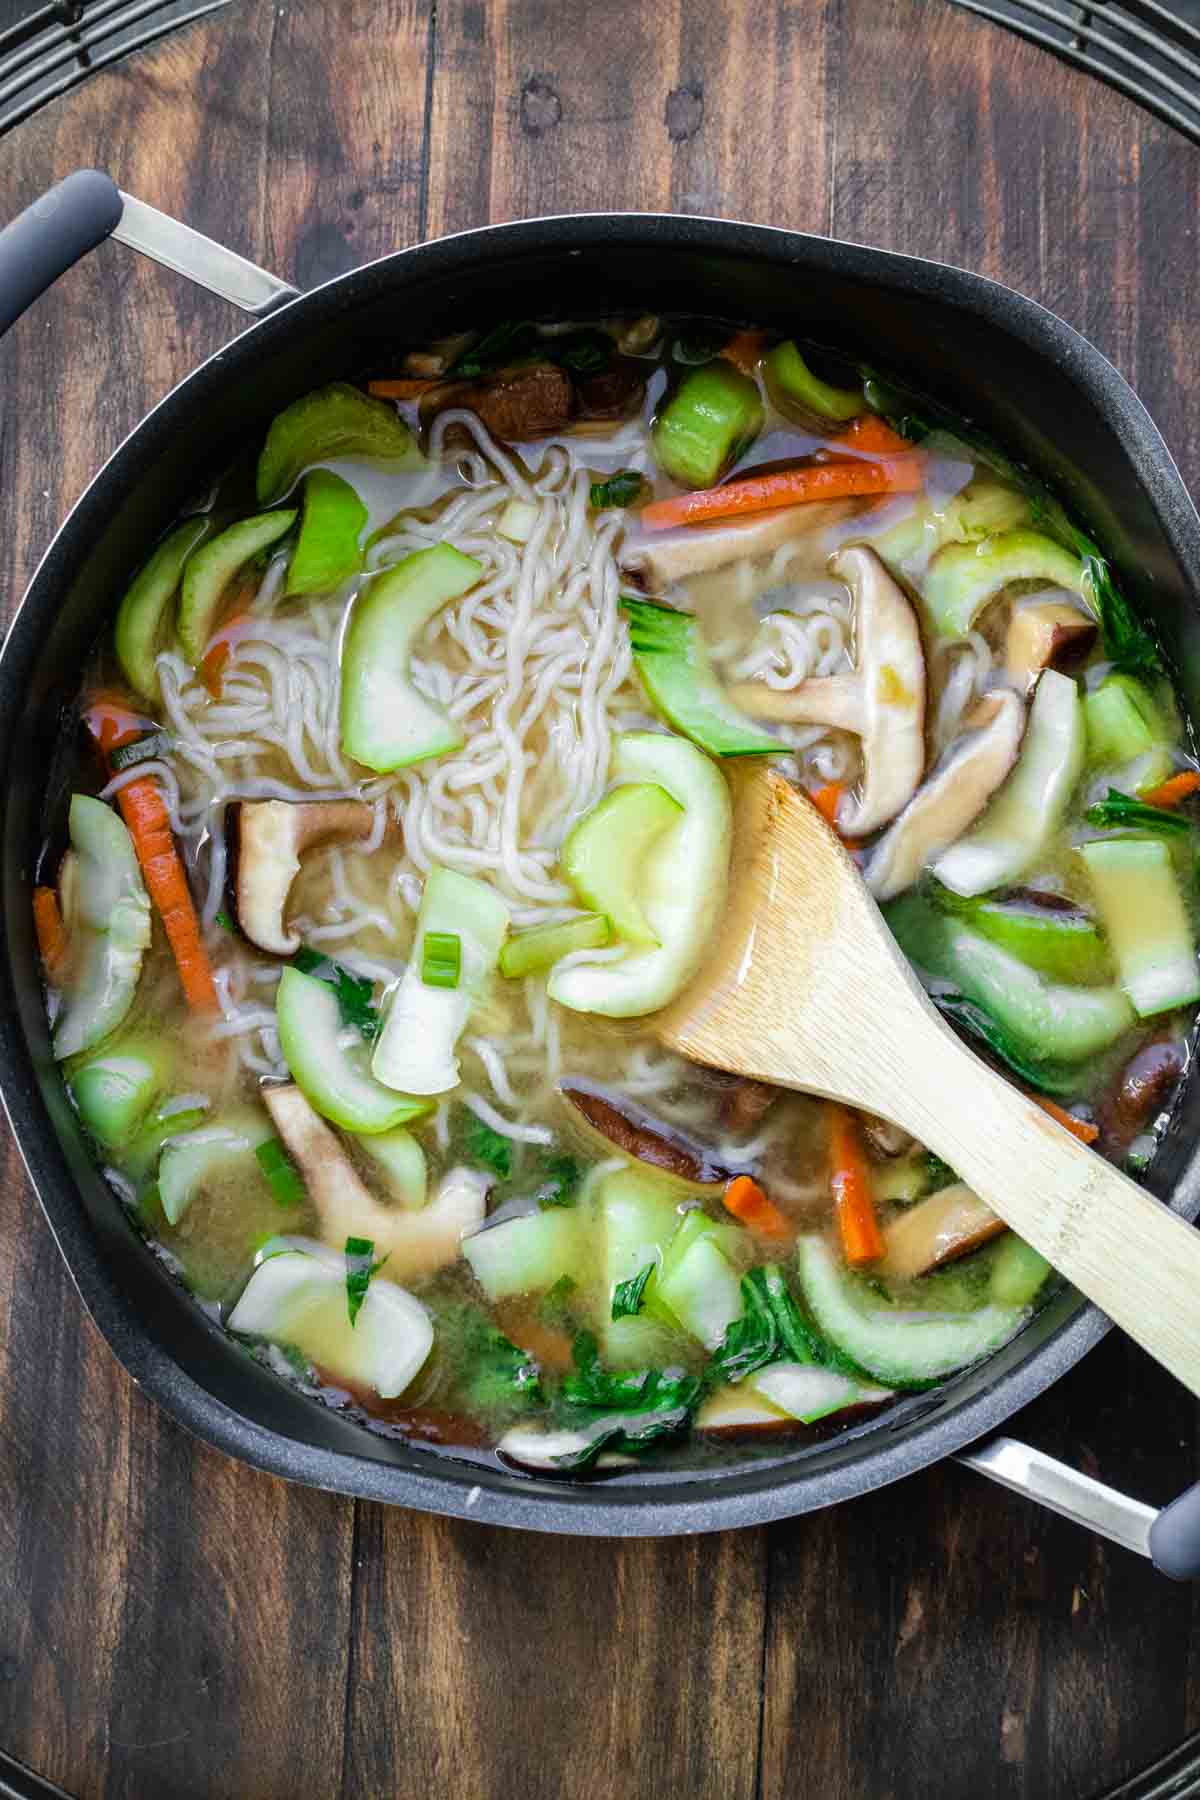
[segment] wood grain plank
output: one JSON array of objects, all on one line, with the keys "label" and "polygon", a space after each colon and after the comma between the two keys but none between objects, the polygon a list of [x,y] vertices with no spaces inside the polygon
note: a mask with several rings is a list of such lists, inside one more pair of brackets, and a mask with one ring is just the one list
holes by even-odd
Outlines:
[{"label": "wood grain plank", "polygon": [[389,1773],[403,1765],[407,1793],[470,1794],[474,1800],[641,1800],[673,1792],[695,1800],[750,1800],[755,1791],[759,1683],[764,1601],[763,1533],[751,1532],[664,1542],[577,1542],[447,1522],[363,1505],[360,1512],[352,1684],[348,1712],[348,1795],[358,1800],[388,1792]]}]

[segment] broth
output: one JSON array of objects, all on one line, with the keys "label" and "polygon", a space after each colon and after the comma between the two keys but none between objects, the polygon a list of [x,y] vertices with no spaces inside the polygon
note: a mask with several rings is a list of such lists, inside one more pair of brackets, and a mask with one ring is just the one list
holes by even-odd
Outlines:
[{"label": "broth", "polygon": [[698,969],[730,880],[730,765],[770,755],[844,833],[900,941],[947,1015],[1075,1132],[1134,1169],[1145,1162],[1182,1070],[1197,997],[1195,840],[1188,798],[1200,785],[1168,678],[1098,553],[1030,476],[956,423],[807,348],[710,321],[644,319],[552,326],[518,323],[411,351],[363,387],[332,386],[299,402],[154,553],[81,683],[76,798],[48,836],[36,909],[57,1056],[100,1163],[136,1221],[252,1355],[414,1441],[497,1448],[516,1465],[578,1476],[687,1443],[777,1444],[849,1423],[992,1352],[1044,1301],[1054,1274],[939,1163],[896,1129],[818,1100],[695,1069],[656,1045],[651,1017]]}]

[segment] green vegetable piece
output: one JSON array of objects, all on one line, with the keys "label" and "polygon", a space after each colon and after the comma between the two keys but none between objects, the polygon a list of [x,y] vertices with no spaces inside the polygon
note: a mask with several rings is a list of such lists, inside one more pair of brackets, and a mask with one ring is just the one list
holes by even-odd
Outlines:
[{"label": "green vegetable piece", "polygon": [[331,1122],[353,1132],[369,1134],[390,1131],[426,1114],[430,1104],[386,1087],[369,1075],[352,1053],[342,1048],[338,1041],[343,1024],[334,988],[292,966],[283,969],[276,995],[277,1026],[283,1055],[294,1079],[314,1109]]},{"label": "green vegetable piece", "polygon": [[446,373],[451,378],[474,378],[502,367],[526,355],[538,340],[535,324],[526,320],[509,320],[500,322],[460,355]]},{"label": "green vegetable piece", "polygon": [[354,603],[343,653],[341,695],[341,736],[344,753],[377,772],[388,772],[460,747],[464,740],[461,728],[442,707],[419,693],[410,678],[409,665],[413,643],[430,619],[452,600],[458,599],[482,578],[482,564],[444,543],[414,553],[370,581]]},{"label": "green vegetable piece", "polygon": [[368,521],[368,510],[352,486],[340,476],[326,469],[314,469],[304,479],[300,529],[288,569],[284,591],[287,598],[331,591],[360,571],[363,561],[359,538]]},{"label": "green vegetable piece", "polygon": [[576,1200],[580,1177],[579,1167],[574,1158],[569,1156],[559,1156],[550,1159],[534,1195],[540,1209],[574,1206]]},{"label": "green vegetable piece", "polygon": [[764,730],[730,701],[715,674],[695,616],[668,606],[623,596],[620,604],[629,621],[631,646],[640,678],[653,704],[669,723],[715,757],[728,757],[752,754],[782,754],[787,746]]},{"label": "green vegetable piece", "polygon": [[589,1332],[578,1333],[574,1346],[575,1371],[563,1378],[560,1400],[572,1425],[586,1427],[579,1447],[553,1459],[563,1468],[582,1468],[591,1465],[604,1449],[640,1449],[685,1430],[703,1392],[701,1380],[676,1370],[662,1371],[650,1367],[628,1372],[614,1372],[600,1366],[595,1338]]},{"label": "green vegetable piece", "polygon": [[407,1129],[399,1128],[392,1131],[371,1135],[356,1135],[356,1142],[383,1173],[389,1194],[404,1210],[419,1211],[427,1204],[428,1172],[424,1152],[415,1137]]},{"label": "green vegetable piece", "polygon": [[1095,764],[1127,762],[1165,743],[1169,736],[1165,723],[1146,687],[1132,675],[1117,673],[1108,676],[1099,686],[1085,695],[1084,708],[1089,760]]},{"label": "green vegetable piece", "polygon": [[1048,1261],[1015,1233],[1008,1232],[998,1242],[992,1254],[989,1296],[993,1303],[1000,1306],[1029,1306],[1033,1303],[1051,1272],[1051,1266]]},{"label": "green vegetable piece", "polygon": [[609,919],[599,914],[588,914],[560,923],[533,927],[513,934],[502,947],[499,959],[500,974],[510,979],[518,979],[550,967],[564,956],[576,950],[605,947],[611,941],[613,933]]},{"label": "green vegetable piece", "polygon": [[373,1002],[374,985],[369,977],[359,977],[336,962],[305,946],[294,956],[292,966],[304,974],[312,975],[331,987],[336,997],[341,1021],[344,1025],[356,1028],[366,1042],[374,1042],[380,1030],[379,1012]]},{"label": "green vegetable piece", "polygon": [[627,508],[636,504],[649,492],[644,475],[634,470],[624,470],[590,486],[589,501],[591,508],[598,511],[613,508]]},{"label": "green vegetable piece", "polygon": [[316,464],[343,457],[364,457],[417,467],[423,460],[409,430],[390,403],[367,395],[347,384],[334,383],[299,398],[273,420],[258,462],[256,482],[259,506],[272,505],[291,491],[302,472]]},{"label": "green vegetable piece", "polygon": [[577,1283],[585,1281],[589,1264],[587,1226],[582,1208],[558,1208],[545,1211],[537,1210],[473,1232],[462,1240],[462,1253],[478,1282],[492,1302],[526,1293],[546,1293],[565,1276]]},{"label": "green vegetable piece", "polygon": [[712,1350],[722,1342],[731,1323],[742,1316],[743,1304],[738,1275],[710,1229],[697,1237],[680,1256],[665,1262],[656,1280],[656,1298],[688,1333]]},{"label": "green vegetable piece", "polygon": [[1182,814],[1147,804],[1110,786],[1104,799],[1090,806],[1084,814],[1087,822],[1098,829],[1116,829],[1150,831],[1168,835],[1181,834],[1186,835],[1192,829],[1190,819]]},{"label": "green vegetable piece", "polygon": [[561,868],[582,902],[607,917],[617,936],[635,944],[658,946],[659,940],[647,921],[637,895],[644,859],[665,832],[682,818],[683,808],[662,787],[652,783],[630,783],[616,787],[576,824],[561,847]]},{"label": "green vegetable piece", "polygon": [[641,1267],[635,1276],[618,1284],[614,1289],[611,1306],[611,1317],[614,1321],[639,1314],[642,1309],[644,1290],[657,1265],[652,1259]]},{"label": "green vegetable piece", "polygon": [[76,793],[69,804],[69,836],[77,861],[76,915],[71,928],[75,959],[72,976],[53,1032],[54,1056],[60,1061],[96,1046],[122,1023],[133,1003],[145,952],[151,940],[150,904],[129,832],[117,812],[99,800]]},{"label": "green vegetable piece", "polygon": [[288,1156],[281,1141],[275,1136],[255,1146],[255,1154],[258,1164],[270,1185],[277,1204],[287,1209],[294,1209],[304,1205],[308,1193],[303,1180]]},{"label": "green vegetable piece", "polygon": [[845,423],[864,412],[866,407],[862,388],[844,389],[826,383],[811,371],[794,342],[788,341],[775,346],[764,359],[763,372],[769,393],[782,412],[798,409],[805,417],[835,423]]},{"label": "green vegetable piece", "polygon": [[374,1258],[374,1244],[372,1240],[351,1236],[345,1239],[347,1313],[351,1327],[355,1327],[371,1281],[374,1275],[387,1261],[387,1256],[377,1261]]},{"label": "green vegetable piece", "polygon": [[511,1175],[512,1159],[512,1140],[498,1132],[472,1114],[465,1132],[465,1143],[468,1155],[475,1161],[481,1163],[502,1179],[506,1179]]},{"label": "green vegetable piece", "polygon": [[263,1114],[248,1111],[243,1114],[205,1124],[192,1131],[173,1136],[163,1149],[159,1164],[157,1185],[163,1213],[169,1224],[177,1224],[201,1188],[220,1173],[246,1163],[259,1145],[271,1136],[270,1125]]},{"label": "green vegetable piece", "polygon": [[762,428],[764,412],[757,384],[722,358],[690,370],[652,425],[652,440],[657,462],[670,479],[685,487],[702,488],[713,486],[754,442]]},{"label": "green vegetable piece", "polygon": [[295,522],[296,510],[288,509],[255,515],[230,526],[192,555],[185,567],[177,627],[179,641],[184,653],[194,667],[201,663],[215,626],[222,597],[230,581],[247,562],[282,538]]},{"label": "green vegetable piece", "polygon": [[127,743],[119,745],[109,753],[109,763],[113,773],[118,773],[139,763],[152,760],[164,754],[168,747],[169,741],[165,733],[156,731],[145,734]]},{"label": "green vegetable piece", "polygon": [[964,914],[973,928],[1017,957],[1029,967],[1055,981],[1087,985],[1101,984],[1112,980],[1112,964],[1097,923],[1083,912],[1043,908],[1032,902],[998,899],[978,901]]},{"label": "green vegetable piece", "polygon": [[[1008,1040],[1017,1059],[1031,1068],[1081,1062],[1109,1047],[1132,1024],[1132,1012],[1117,987],[1076,987],[1048,982],[1013,955],[962,920],[936,912],[913,894],[887,906],[884,916],[906,955],[932,978],[955,985],[1000,1028],[1001,1042]],[[944,1006],[947,995],[936,996]]]},{"label": "green vegetable piece", "polygon": [[1085,843],[1078,852],[1086,867],[1124,991],[1141,1017],[1150,1017],[1200,999],[1200,962],[1197,958],[1195,937],[1174,871],[1169,847],[1158,838],[1112,838]]},{"label": "green vegetable piece", "polygon": [[985,606],[1014,581],[1037,580],[1072,590],[1090,603],[1090,592],[1083,563],[1049,537],[1031,530],[1015,530],[988,537],[978,543],[950,544],[939,550],[931,561],[924,586],[924,601],[935,629],[952,638],[966,635]]},{"label": "green vegetable piece", "polygon": [[964,1312],[920,1308],[910,1311],[883,1301],[866,1283],[845,1272],[827,1242],[818,1235],[805,1235],[797,1244],[797,1268],[803,1297],[822,1334],[855,1364],[888,1386],[919,1389],[979,1360],[1007,1343],[1029,1316],[1029,1307],[986,1303]]},{"label": "green vegetable piece", "polygon": [[540,1374],[536,1359],[509,1340],[490,1320],[479,1307],[466,1302],[442,1308],[437,1320],[440,1340],[451,1345],[450,1354],[458,1371],[455,1380],[455,1391],[468,1410],[495,1423],[497,1414],[512,1418],[541,1400]]},{"label": "green vegetable piece", "polygon": [[215,915],[215,923],[222,929],[228,932],[233,932],[235,928],[234,923],[228,912],[224,909],[219,909]]},{"label": "green vegetable piece", "polygon": [[114,632],[115,651],[124,675],[136,693],[155,702],[161,697],[155,658],[166,642],[168,612],[189,557],[212,528],[207,518],[192,518],[179,525],[160,543],[134,579],[119,605]]},{"label": "green vegetable piece", "polygon": [[421,979],[425,985],[449,989],[458,988],[461,974],[462,954],[461,938],[458,933],[426,931],[423,938]]},{"label": "green vegetable piece", "polygon": [[[120,1148],[120,1169],[135,1183],[142,1183],[158,1165],[164,1146],[170,1141],[204,1125],[208,1116],[205,1109],[195,1108],[168,1110],[168,1102],[156,1109],[135,1137]],[[158,1205],[156,1193],[154,1204]]]},{"label": "green vegetable piece", "polygon": [[169,1059],[159,1044],[143,1047],[128,1043],[95,1056],[72,1074],[68,1088],[87,1131],[107,1150],[120,1146],[138,1131],[168,1080]]}]

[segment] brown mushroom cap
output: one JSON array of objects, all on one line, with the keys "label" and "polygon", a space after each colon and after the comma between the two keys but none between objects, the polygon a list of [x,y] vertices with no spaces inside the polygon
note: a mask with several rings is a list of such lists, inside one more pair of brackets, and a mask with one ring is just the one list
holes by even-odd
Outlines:
[{"label": "brown mushroom cap", "polygon": [[1098,621],[1082,608],[1068,591],[1056,589],[1019,600],[1013,606],[1006,634],[1006,666],[1009,679],[1023,692],[1029,693],[1043,668],[1069,669],[1078,665],[1089,653],[1097,637]]},{"label": "brown mushroom cap", "polygon": [[874,1267],[879,1274],[896,1279],[912,1279],[973,1250],[1008,1227],[971,1188],[957,1181],[919,1201],[884,1228],[885,1258]]},{"label": "brown mushroom cap", "polygon": [[1025,706],[1016,693],[1006,688],[984,695],[964,721],[965,729],[931,777],[923,784],[872,851],[864,878],[879,903],[892,898],[914,885],[923,869],[967,830],[1008,775],[1016,760],[1025,724]]},{"label": "brown mushroom cap", "polygon": [[578,1079],[563,1079],[558,1090],[571,1111],[574,1123],[593,1143],[610,1155],[614,1150],[653,1169],[665,1178],[694,1191],[720,1194],[735,1172],[719,1163],[705,1146],[656,1118],[631,1100]]},{"label": "brown mushroom cap", "polygon": [[789,690],[772,690],[755,681],[735,685],[729,692],[732,702],[752,716],[790,723],[824,724],[853,733],[861,739],[864,773],[859,794],[843,799],[836,824],[848,836],[864,837],[893,820],[915,793],[924,768],[925,665],[918,622],[911,604],[872,548],[852,544],[830,558],[829,569],[850,587],[855,603],[856,666],[854,672],[810,679]]},{"label": "brown mushroom cap", "polygon": [[300,947],[300,935],[286,927],[284,919],[289,894],[306,849],[335,839],[360,840],[369,837],[375,822],[375,809],[365,801],[335,800],[299,802],[267,800],[235,802],[227,815],[234,910],[242,933],[259,948],[277,955],[292,956]]},{"label": "brown mushroom cap", "polygon": [[775,1407],[744,1385],[718,1389],[705,1400],[695,1419],[695,1429],[706,1437],[722,1441],[743,1442],[793,1436],[808,1429],[799,1421]]}]

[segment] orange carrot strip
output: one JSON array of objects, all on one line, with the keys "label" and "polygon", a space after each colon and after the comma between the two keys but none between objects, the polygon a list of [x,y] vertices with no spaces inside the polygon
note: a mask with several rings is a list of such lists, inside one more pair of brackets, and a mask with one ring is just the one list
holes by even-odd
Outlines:
[{"label": "orange carrot strip", "polygon": [[1184,771],[1141,793],[1138,797],[1147,804],[1165,808],[1174,807],[1200,788],[1200,774],[1195,771]]},{"label": "orange carrot strip", "polygon": [[1082,1120],[1046,1097],[1032,1093],[1029,1097],[1052,1118],[1062,1125],[1084,1144],[1093,1144],[1099,1136],[1099,1127],[1092,1123]]},{"label": "orange carrot strip", "polygon": [[733,1178],[726,1186],[723,1197],[723,1205],[735,1217],[752,1230],[763,1236],[778,1239],[792,1238],[795,1234],[794,1226],[751,1177],[743,1175]]},{"label": "orange carrot strip", "polygon": [[919,458],[910,456],[901,462],[835,462],[811,465],[759,475],[750,475],[715,488],[653,502],[643,508],[640,517],[644,529],[655,530],[757,513],[798,504],[853,496],[915,491],[921,484]]},{"label": "orange carrot strip", "polygon": [[856,1121],[845,1107],[835,1103],[830,1108],[831,1182],[835,1203],[835,1215],[844,1254],[850,1264],[857,1267],[880,1260],[886,1251],[875,1213],[870,1172]]},{"label": "orange carrot strip", "polygon": [[201,940],[199,924],[180,858],[175,846],[166,806],[156,781],[148,777],[131,782],[117,792],[119,809],[130,832],[149,894],[162,918],[188,1004],[196,1011],[217,1011],[218,1001],[209,960]]},{"label": "orange carrot strip", "polygon": [[85,728],[105,758],[114,749],[154,729],[154,722],[136,711],[129,701],[118,693],[109,691],[96,693],[84,707],[81,716]]},{"label": "orange carrot strip", "polygon": [[377,379],[368,382],[368,392],[377,397],[399,400],[411,400],[418,399],[433,388],[441,384],[442,377],[423,377]]},{"label": "orange carrot strip", "polygon": [[253,620],[245,613],[239,613],[225,623],[210,639],[198,671],[201,680],[214,699],[220,699],[222,690],[223,674],[233,649],[253,626]]},{"label": "orange carrot strip", "polygon": [[846,791],[845,783],[833,780],[809,795],[813,804],[830,825],[836,830],[838,809],[842,798]]},{"label": "orange carrot strip", "polygon": [[39,949],[48,980],[54,987],[62,984],[69,961],[70,946],[57,895],[51,886],[39,886],[34,889],[33,900],[34,923]]},{"label": "orange carrot strip", "polygon": [[745,374],[752,375],[764,352],[766,337],[765,332],[745,330],[735,334],[723,348],[721,355]]},{"label": "orange carrot strip", "polygon": [[855,419],[845,432],[831,442],[830,448],[845,448],[863,455],[890,455],[913,451],[913,443],[896,432],[878,414],[866,413]]}]

